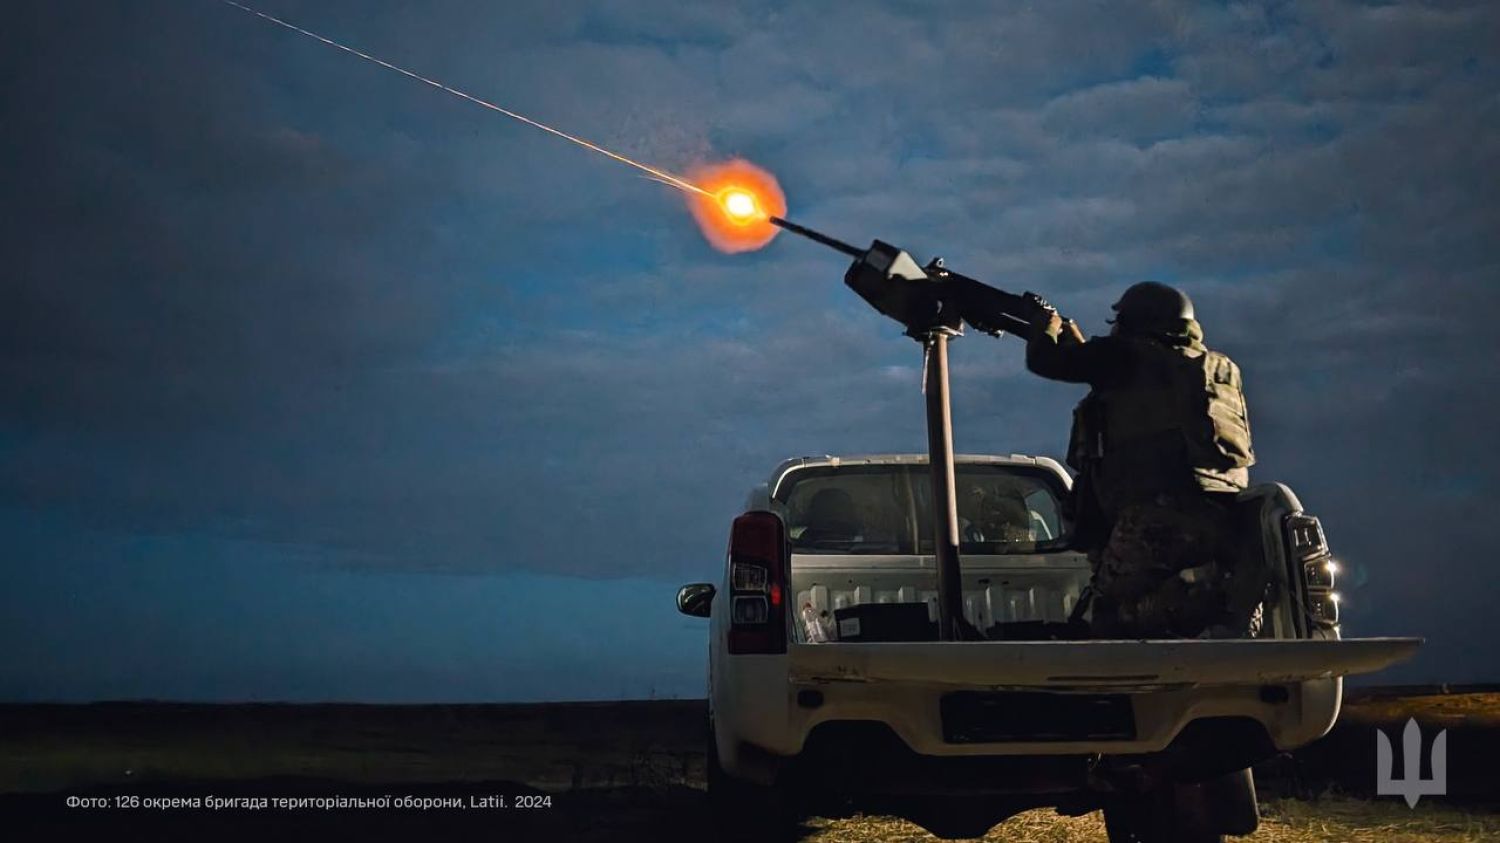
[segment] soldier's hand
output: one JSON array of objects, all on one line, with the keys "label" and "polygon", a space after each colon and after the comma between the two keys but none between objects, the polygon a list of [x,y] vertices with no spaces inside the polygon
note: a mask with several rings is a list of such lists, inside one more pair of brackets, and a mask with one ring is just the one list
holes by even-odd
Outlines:
[{"label": "soldier's hand", "polygon": [[1054,339],[1058,339],[1063,330],[1063,320],[1055,310],[1047,311],[1046,320],[1046,324],[1043,329],[1046,334]]},{"label": "soldier's hand", "polygon": [[1082,344],[1086,342],[1077,323],[1073,320],[1069,319],[1064,324],[1065,329],[1060,339],[1064,342]]}]

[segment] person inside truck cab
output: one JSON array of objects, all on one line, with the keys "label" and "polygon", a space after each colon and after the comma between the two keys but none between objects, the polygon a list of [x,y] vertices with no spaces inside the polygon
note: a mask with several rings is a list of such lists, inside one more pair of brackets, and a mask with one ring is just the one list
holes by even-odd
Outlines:
[{"label": "person inside truck cab", "polygon": [[961,541],[967,544],[1032,542],[1037,540],[1035,519],[1020,490],[991,488],[975,483],[959,500],[960,531]]},{"label": "person inside truck cab", "polygon": [[1116,304],[1110,335],[1085,340],[1074,322],[1064,323],[1055,311],[1042,315],[1026,353],[1027,369],[1047,379],[1090,385],[1090,391],[1076,409],[1066,462],[1078,472],[1073,500],[1077,544],[1090,555],[1092,600],[1080,601],[1079,613],[1088,608],[1094,634],[1100,637],[1227,636],[1250,634],[1252,612],[1265,588],[1262,572],[1233,572],[1228,551],[1231,503],[1248,482],[1248,468],[1254,460],[1239,367],[1225,355],[1207,348],[1190,299],[1177,288],[1146,281],[1128,288]]},{"label": "person inside truck cab", "polygon": [[846,490],[835,487],[827,487],[816,492],[809,503],[803,528],[796,532],[794,542],[797,546],[811,548],[846,545],[863,540],[863,528],[853,499]]}]

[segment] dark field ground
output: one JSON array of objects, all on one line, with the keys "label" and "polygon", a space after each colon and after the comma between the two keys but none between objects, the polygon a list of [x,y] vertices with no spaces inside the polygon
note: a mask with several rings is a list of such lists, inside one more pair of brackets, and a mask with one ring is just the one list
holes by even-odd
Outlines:
[{"label": "dark field ground", "polygon": [[[435,706],[102,704],[75,706],[0,706],[0,834],[7,840],[53,839],[70,831],[97,839],[291,839],[707,840],[703,784],[704,703],[699,700],[583,704]],[[1488,689],[1446,694],[1422,688],[1420,693],[1371,691],[1352,696],[1334,733],[1294,756],[1275,760],[1256,770],[1265,816],[1254,841],[1459,841],[1500,839],[1500,779],[1492,760],[1500,757],[1500,694]],[[1448,797],[1427,797],[1412,811],[1399,798],[1373,800],[1376,726],[1395,737],[1408,715],[1418,718],[1429,741],[1439,728],[1448,729]],[[923,829],[872,808],[869,813],[806,820],[808,841],[931,840]],[[1104,840],[1098,814],[1068,819],[1040,809],[1019,815],[990,831],[989,840],[1054,841]],[[483,800],[503,796],[506,808],[245,808],[227,799],[320,798]],[[162,798],[226,799],[218,809],[147,807]],[[102,800],[105,807],[67,807],[68,796]],[[518,807],[519,797],[530,797],[535,807]]]}]

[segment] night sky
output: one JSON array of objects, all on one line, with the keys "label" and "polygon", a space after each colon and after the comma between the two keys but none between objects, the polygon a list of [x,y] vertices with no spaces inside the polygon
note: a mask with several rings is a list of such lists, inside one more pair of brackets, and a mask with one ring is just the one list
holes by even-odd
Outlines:
[{"label": "night sky", "polygon": [[[674,612],[677,585],[719,578],[729,523],[750,488],[788,455],[924,450],[918,347],[842,287],[842,258],[786,235],[754,254],[720,255],[703,242],[679,195],[611,161],[210,0],[22,2],[0,14],[0,700],[94,699],[456,701],[702,696],[706,624]],[[1498,681],[1500,431],[1500,5],[1483,1],[1418,5],[995,3],[376,2],[260,0],[267,11],[670,170],[741,155],[778,174],[794,219],[860,244],[879,236],[1009,290],[1038,290],[1096,334],[1123,287],[1148,277],[1180,285],[1194,297],[1208,340],[1242,365],[1260,462],[1252,477],[1291,485],[1347,564],[1345,635],[1426,635],[1422,656],[1379,681]],[[1025,374],[1019,342],[973,335],[953,347],[956,434],[960,451],[1060,455],[1079,389]]]}]

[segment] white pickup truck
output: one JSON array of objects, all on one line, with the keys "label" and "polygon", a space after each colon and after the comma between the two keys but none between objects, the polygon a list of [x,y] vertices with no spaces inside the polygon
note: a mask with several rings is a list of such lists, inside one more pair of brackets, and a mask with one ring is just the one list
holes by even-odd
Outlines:
[{"label": "white pickup truck", "polygon": [[930,473],[926,455],[795,458],[780,465],[733,523],[723,582],[686,585],[677,596],[682,613],[709,618],[709,795],[720,831],[751,831],[760,840],[789,830],[797,816],[828,798],[874,795],[941,837],[976,837],[1015,812],[1048,805],[1073,815],[1103,808],[1111,841],[1204,841],[1254,831],[1258,819],[1249,765],[1325,735],[1338,717],[1343,676],[1376,671],[1412,655],[1421,639],[1340,639],[1332,561],[1319,524],[1284,485],[1263,484],[1240,494],[1236,528],[1247,551],[1262,554],[1274,574],[1256,639],[1088,641],[1086,628],[1068,618],[1090,576],[1087,558],[1071,549],[1063,507],[1070,476],[1052,459],[1017,456],[959,456],[956,465],[964,616],[986,641],[938,642]]}]

